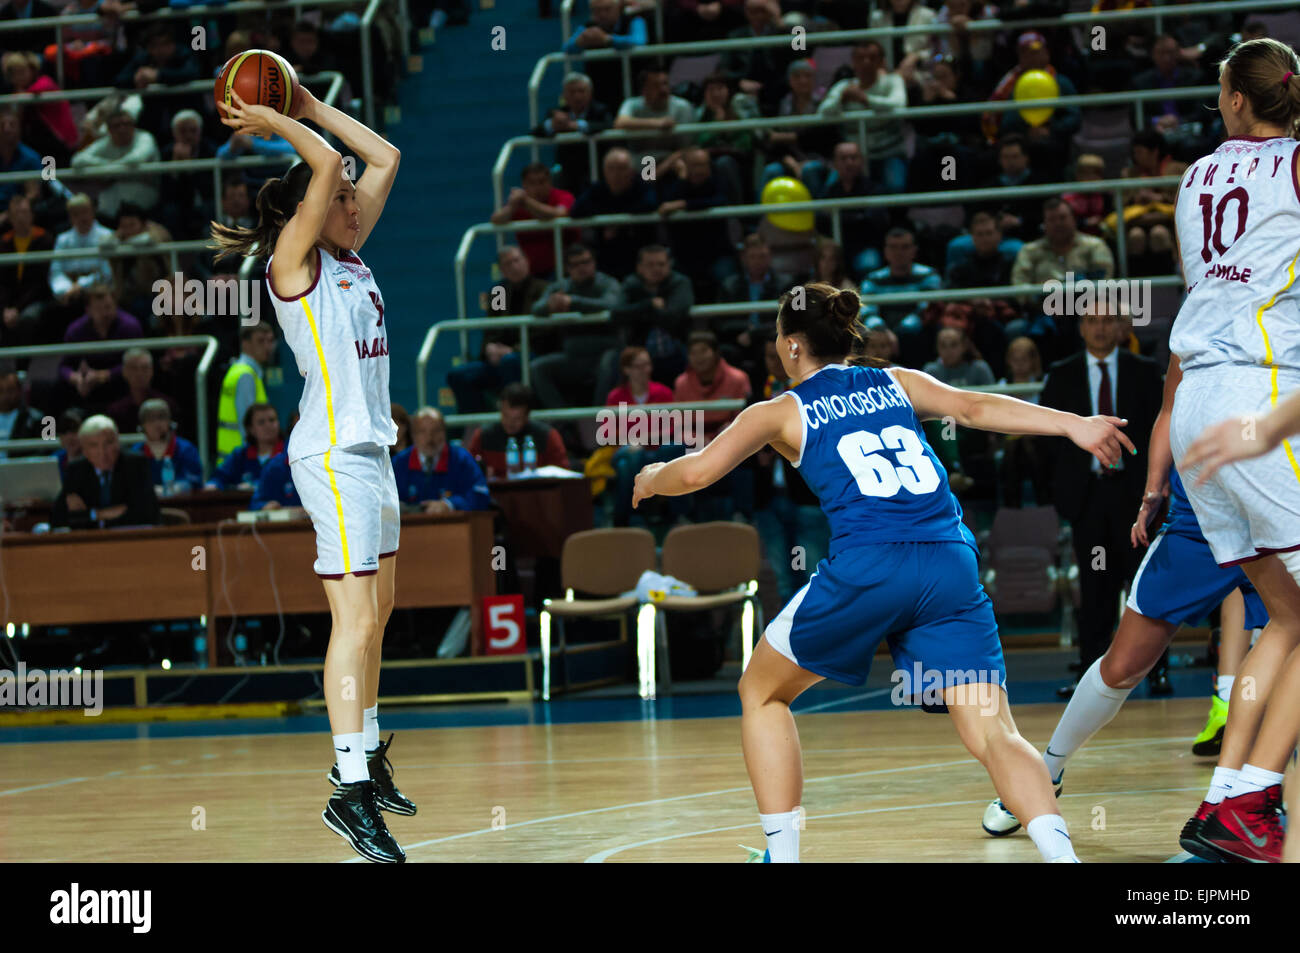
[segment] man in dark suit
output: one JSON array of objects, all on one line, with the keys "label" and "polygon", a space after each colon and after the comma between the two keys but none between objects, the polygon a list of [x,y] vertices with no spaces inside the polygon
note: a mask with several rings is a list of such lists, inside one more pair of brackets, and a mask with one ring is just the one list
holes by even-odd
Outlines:
[{"label": "man in dark suit", "polygon": [[79,437],[84,457],[69,463],[62,490],[54,505],[51,520],[52,525],[83,529],[125,525],[158,524],[161,520],[159,504],[154,492],[148,460],[141,456],[121,451],[116,425],[106,416],[96,415],[87,419],[79,429]]},{"label": "man in dark suit", "polygon": [[[1111,415],[1128,420],[1124,431],[1137,449],[1136,455],[1125,456],[1116,469],[1109,469],[1062,438],[1052,438],[1047,446],[1052,464],[1052,497],[1059,514],[1071,523],[1081,594],[1078,627],[1081,673],[1106,651],[1119,615],[1121,594],[1132,578],[1140,555],[1130,544],[1129,531],[1143,495],[1150,433],[1162,401],[1162,377],[1157,363],[1118,347],[1120,323],[1101,300],[1091,312],[1078,318],[1084,350],[1051,366],[1040,397],[1040,404],[1084,416]],[[1152,673],[1153,687],[1164,676],[1159,665]],[[1063,697],[1073,694],[1073,685],[1061,689]]]}]

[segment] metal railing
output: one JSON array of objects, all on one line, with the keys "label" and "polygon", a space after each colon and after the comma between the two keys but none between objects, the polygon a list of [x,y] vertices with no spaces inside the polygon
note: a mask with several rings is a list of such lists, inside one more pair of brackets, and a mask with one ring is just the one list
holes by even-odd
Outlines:
[{"label": "metal railing", "polygon": [[[745,400],[736,397],[709,401],[696,401],[657,403],[652,405],[638,405],[638,409],[652,409],[656,411],[685,411],[689,410],[716,411],[741,410],[748,404]],[[610,412],[612,405],[591,406],[532,410],[529,418],[549,421],[592,420],[600,412]],[[489,425],[501,419],[498,412],[483,412],[479,413],[447,415],[443,420],[448,427],[468,427]]]},{"label": "metal railing", "polygon": [[[1132,21],[1155,20],[1158,27],[1166,16],[1179,18],[1232,11],[1291,11],[1295,9],[1295,0],[1234,0],[1230,3],[1214,2],[1181,4],[1175,7],[1155,7],[1097,13],[1086,11],[1055,16],[1011,20],[979,19],[968,22],[967,33],[1025,30],[1040,27],[1066,28],[1077,27],[1089,28]],[[601,60],[618,58],[622,60],[623,98],[631,97],[631,58],[636,57],[655,57],[669,55],[708,55],[740,50],[791,45],[794,34],[791,29],[764,37],[688,43],[654,44],[627,50],[604,49],[580,54],[583,59]],[[916,35],[944,36],[952,32],[950,25],[920,25],[802,33],[799,37],[805,47],[815,45],[851,45],[858,42]],[[528,88],[531,129],[538,124],[538,103],[541,84],[550,64],[566,62],[574,57],[562,52],[547,53],[537,61],[530,77]]]},{"label": "metal railing", "polygon": [[[8,453],[13,452],[22,453],[28,451],[47,451],[51,454],[56,452],[62,446],[56,439],[48,440],[41,438],[21,438],[19,439],[6,439],[0,440],[0,452]],[[124,444],[142,442],[148,437],[142,432],[134,433],[119,433],[118,438]],[[0,466],[14,458],[10,457],[9,460],[0,461]]]},{"label": "metal railing", "polygon": [[1145,90],[1055,97],[1051,99],[983,101],[935,106],[905,107],[888,111],[851,113],[838,117],[815,115],[753,118],[702,123],[685,123],[675,126],[671,132],[611,129],[596,135],[565,133],[551,137],[516,136],[504,143],[493,166],[492,174],[495,208],[502,207],[504,195],[504,175],[512,152],[519,147],[530,146],[535,154],[541,145],[587,144],[589,173],[595,182],[600,171],[596,158],[597,145],[709,133],[722,133],[755,130],[795,129],[829,125],[836,126],[857,125],[857,142],[864,156],[868,155],[865,130],[869,124],[930,119],[1047,107],[1133,106],[1137,130],[1145,124],[1143,106],[1146,102],[1208,98],[1212,100],[1220,93],[1217,84],[1168,90]]},{"label": "metal railing", "polygon": [[151,256],[167,256],[173,274],[180,271],[179,255],[201,252],[212,249],[208,239],[192,239],[188,240],[136,245],[106,244],[92,248],[74,248],[35,252],[13,252],[0,254],[0,265],[30,264],[65,259],[82,259],[96,257],[113,258],[117,257],[128,258]]},{"label": "metal railing", "polygon": [[[530,331],[548,332],[557,328],[587,325],[612,325],[609,310],[584,314],[569,312],[543,317],[528,315],[444,320],[432,325],[427,332],[417,356],[417,393],[420,407],[427,404],[427,383],[428,367],[438,340],[443,333],[460,332],[461,359],[468,357],[468,332],[516,328],[520,333],[519,350],[523,383],[530,384]],[[1002,286],[877,293],[859,296],[863,305],[888,305],[972,300],[983,298],[1020,298],[1041,296],[1045,293],[1042,284],[1014,284]],[[757,312],[775,314],[780,303],[773,299],[748,302],[732,302],[693,306],[689,312],[692,319],[704,319]],[[1183,287],[1182,278],[1173,275],[1141,279],[1153,287]]]},{"label": "metal railing", "polygon": [[[130,89],[111,86],[52,90],[34,93],[26,92],[0,95],[0,105],[11,104],[15,105],[34,104],[51,101],[76,101],[102,99],[118,93],[124,96],[136,95],[142,98],[151,98],[157,96],[188,95],[213,92],[214,79],[197,79],[184,83],[172,85],[157,83],[142,89]],[[346,77],[336,71],[327,71],[321,73],[299,78],[300,84],[307,85],[329,81],[330,85],[323,100],[332,105],[341,89]]]},{"label": "metal railing", "polygon": [[[0,22],[0,37],[6,32],[26,32],[47,28],[54,30],[56,49],[56,80],[62,87],[65,82],[63,28],[67,26],[87,25],[101,22],[104,18],[97,13],[44,17]],[[119,18],[122,23],[142,23],[165,20],[198,18],[231,15],[245,12],[266,13],[269,6],[263,2],[236,2],[219,5],[197,5],[179,9],[163,9],[148,13],[126,12]],[[295,10],[295,20],[301,19],[303,8],[312,9],[331,6],[359,6],[362,0],[294,0],[287,5]],[[368,43],[362,43],[362,68],[368,76],[373,66]],[[410,26],[406,0],[399,0],[400,20],[404,27]],[[409,54],[409,29],[404,29],[403,48],[404,54]]]},{"label": "metal railing", "polygon": [[[204,345],[204,352],[195,373],[197,444],[205,476],[211,472],[208,428],[207,381],[211,366],[218,350],[217,339],[209,335],[189,335],[164,338],[143,338],[106,341],[25,346],[0,348],[0,358],[7,359],[126,351],[130,348],[140,348],[152,351]],[[37,449],[45,441],[37,441]]]},{"label": "metal railing", "polygon": [[[1177,176],[1102,180],[1094,182],[1071,182],[1005,187],[817,200],[769,205],[758,204],[726,206],[696,211],[675,212],[665,217],[657,213],[604,215],[580,219],[564,217],[544,221],[524,220],[498,225],[483,223],[472,226],[463,234],[455,259],[457,318],[467,318],[465,268],[471,246],[478,235],[511,232],[552,230],[558,276],[563,274],[561,231],[572,228],[600,228],[613,226],[717,220],[774,213],[821,212],[831,214],[833,239],[842,245],[840,215],[841,210],[923,205],[954,205],[1004,198],[1021,199],[1058,196],[1063,192],[1089,193],[1111,192],[1115,199],[1115,210],[1122,213],[1124,192],[1146,188],[1177,187],[1182,179]],[[1127,229],[1116,228],[1116,254],[1119,277],[1127,277]]]}]

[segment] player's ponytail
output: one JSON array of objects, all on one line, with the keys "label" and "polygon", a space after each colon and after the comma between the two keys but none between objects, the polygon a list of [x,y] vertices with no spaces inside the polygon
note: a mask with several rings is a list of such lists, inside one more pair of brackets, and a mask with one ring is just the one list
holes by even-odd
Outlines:
[{"label": "player's ponytail", "polygon": [[1292,48],[1274,38],[1261,38],[1243,42],[1234,47],[1220,63],[1220,74],[1226,73],[1230,89],[1241,93],[1249,103],[1254,117],[1259,121],[1280,126],[1293,138],[1300,138],[1300,59]]},{"label": "player's ponytail", "polygon": [[861,307],[858,293],[850,289],[841,289],[825,282],[811,282],[791,289],[781,296],[778,314],[778,326],[781,334],[787,335],[802,334],[813,357],[835,361],[842,361],[861,349],[864,328],[859,316]]},{"label": "player's ponytail", "polygon": [[255,227],[228,226],[215,222],[211,224],[212,246],[217,249],[216,261],[232,256],[245,256],[268,257],[273,250],[280,232],[296,212],[298,204],[303,200],[312,176],[312,168],[305,162],[299,161],[282,177],[268,179],[258,192],[255,203],[258,219]]}]

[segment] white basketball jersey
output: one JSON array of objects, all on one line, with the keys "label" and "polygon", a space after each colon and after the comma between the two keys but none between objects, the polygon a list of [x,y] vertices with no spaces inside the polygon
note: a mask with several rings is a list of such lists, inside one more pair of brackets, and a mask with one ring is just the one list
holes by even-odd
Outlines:
[{"label": "white basketball jersey", "polygon": [[356,254],[346,251],[339,260],[319,248],[317,279],[305,293],[293,299],[280,298],[272,284],[269,259],[266,278],[276,315],[305,381],[299,408],[300,417],[290,436],[288,452],[290,462],[335,448],[356,449],[378,446],[386,449],[396,441],[397,431],[391,413],[389,382],[389,359],[382,297],[370,271]]},{"label": "white basketball jersey", "polygon": [[1300,256],[1300,189],[1293,166],[1300,143],[1288,138],[1261,139],[1238,137],[1226,140],[1214,153],[1198,160],[1185,173],[1177,198],[1176,228],[1188,293],[1172,328],[1170,350],[1179,357],[1183,371],[1227,363],[1300,369],[1300,285],[1295,278]]}]

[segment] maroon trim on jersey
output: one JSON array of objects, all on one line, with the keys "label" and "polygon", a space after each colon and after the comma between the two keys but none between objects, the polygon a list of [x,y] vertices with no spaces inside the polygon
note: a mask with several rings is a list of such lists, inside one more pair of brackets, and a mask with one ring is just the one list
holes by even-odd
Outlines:
[{"label": "maroon trim on jersey", "polygon": [[1299,202],[1300,200],[1300,145],[1299,143],[1293,152],[1292,167],[1292,184]]},{"label": "maroon trim on jersey", "polygon": [[[350,573],[326,574],[316,573],[322,579],[326,579],[335,580],[343,578]],[[378,570],[372,570],[356,571],[350,574],[360,577],[373,575],[377,574]]]},{"label": "maroon trim on jersey", "polygon": [[1221,568],[1228,568],[1250,562],[1272,555],[1291,552],[1300,550],[1300,543],[1289,547],[1272,549],[1272,548],[1257,549],[1254,555],[1243,557],[1237,560],[1219,564]]},{"label": "maroon trim on jersey", "polygon": [[1286,138],[1282,136],[1261,137],[1253,136],[1235,136],[1227,137],[1224,142],[1236,141],[1259,142],[1265,142],[1273,139]]},{"label": "maroon trim on jersey", "polygon": [[292,297],[285,297],[280,295],[275,289],[270,268],[268,264],[266,275],[268,286],[274,296],[278,299],[285,302],[294,302],[309,295],[314,290],[318,283],[323,269],[323,263],[320,250],[317,246],[318,256],[318,266],[316,276],[311,285],[302,293]]},{"label": "maroon trim on jersey", "polygon": [[381,559],[393,557],[397,554],[398,550],[394,550],[388,552],[379,554],[378,558]]}]

